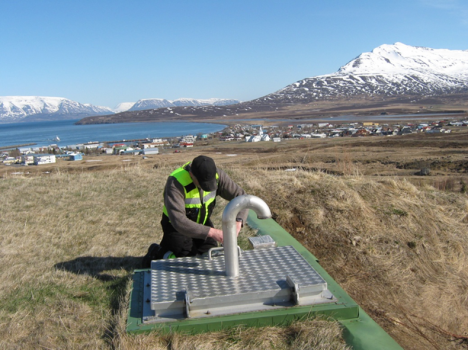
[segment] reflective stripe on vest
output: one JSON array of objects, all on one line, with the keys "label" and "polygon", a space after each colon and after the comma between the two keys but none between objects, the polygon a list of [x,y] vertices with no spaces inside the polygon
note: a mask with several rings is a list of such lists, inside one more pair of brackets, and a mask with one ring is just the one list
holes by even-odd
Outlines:
[{"label": "reflective stripe on vest", "polygon": [[[194,184],[189,172],[185,169],[189,162],[172,172],[170,176],[174,177],[184,188],[185,200],[185,206],[186,210],[193,209],[197,211],[197,218],[190,218],[200,224],[205,224],[211,213],[209,213],[209,205],[215,200],[216,196],[216,191],[207,192],[203,192],[203,203],[200,197],[200,193],[198,189]],[[163,209],[164,214],[169,217],[167,211],[166,207],[164,204]],[[219,176],[216,173],[216,179],[218,180]]]},{"label": "reflective stripe on vest", "polygon": [[[185,199],[185,203],[186,205],[201,204],[201,202],[200,197],[196,198],[196,197],[192,198],[187,198]],[[203,201],[205,203],[206,203],[211,199],[216,197],[216,192],[214,191],[210,192],[204,192]]]}]

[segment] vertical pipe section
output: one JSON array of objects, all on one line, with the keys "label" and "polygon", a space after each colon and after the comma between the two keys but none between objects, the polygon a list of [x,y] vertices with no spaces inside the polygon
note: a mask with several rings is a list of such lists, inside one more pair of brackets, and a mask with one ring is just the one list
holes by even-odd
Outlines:
[{"label": "vertical pipe section", "polygon": [[222,218],[223,240],[225,260],[225,269],[227,277],[237,277],[239,274],[239,259],[237,247],[236,218],[237,214],[242,210],[247,209],[251,209],[255,211],[259,219],[271,218],[271,212],[267,204],[261,198],[251,195],[243,195],[235,198],[227,205],[223,212]]}]

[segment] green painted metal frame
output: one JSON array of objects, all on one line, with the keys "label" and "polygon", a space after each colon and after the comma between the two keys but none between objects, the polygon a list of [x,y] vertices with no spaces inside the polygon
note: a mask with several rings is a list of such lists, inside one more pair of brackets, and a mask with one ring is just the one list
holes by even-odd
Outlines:
[{"label": "green painted metal frame", "polygon": [[278,246],[288,245],[292,245],[311,265],[327,282],[328,288],[340,301],[349,306],[356,306],[358,310],[357,316],[353,318],[345,318],[333,317],[341,323],[344,328],[344,337],[347,343],[357,349],[382,350],[402,349],[395,340],[382,329],[338,284],[323,268],[319,263],[317,258],[304,247],[277,223],[273,219],[263,220],[257,219],[255,213],[250,210],[248,220],[249,226],[258,230],[258,235],[270,235],[276,242]]},{"label": "green painted metal frame", "polygon": [[276,242],[278,246],[292,245],[327,282],[329,291],[339,300],[334,303],[306,306],[296,306],[288,308],[268,311],[255,312],[199,319],[187,319],[162,323],[146,324],[142,322],[143,299],[144,275],[150,270],[135,270],[133,277],[133,287],[131,295],[127,323],[127,333],[138,333],[156,331],[163,333],[182,332],[190,334],[227,329],[241,325],[258,327],[276,325],[286,325],[294,321],[320,315],[327,315],[339,321],[344,326],[344,337],[347,343],[351,345],[356,349],[402,349],[377,323],[374,322],[359,306],[328,274],[320,265],[316,257],[312,254],[272,219],[262,220],[257,219],[256,215],[251,209],[247,222],[251,228],[257,229],[259,235],[270,235]]}]

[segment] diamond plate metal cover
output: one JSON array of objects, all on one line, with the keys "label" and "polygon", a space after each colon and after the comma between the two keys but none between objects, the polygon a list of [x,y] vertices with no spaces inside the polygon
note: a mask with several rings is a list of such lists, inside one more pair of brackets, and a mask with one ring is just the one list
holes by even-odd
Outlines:
[{"label": "diamond plate metal cover", "polygon": [[239,277],[226,277],[225,272],[225,265],[224,256],[209,260],[192,257],[153,261],[151,267],[151,308],[156,311],[156,316],[162,310],[180,308],[184,302],[186,291],[190,293],[190,298],[194,305],[212,306],[216,305],[222,307],[244,303],[263,302],[268,299],[281,301],[290,298],[290,287],[286,280],[288,275],[305,292],[315,294],[327,289],[327,283],[292,246],[285,246],[275,248],[244,251],[239,261]]}]

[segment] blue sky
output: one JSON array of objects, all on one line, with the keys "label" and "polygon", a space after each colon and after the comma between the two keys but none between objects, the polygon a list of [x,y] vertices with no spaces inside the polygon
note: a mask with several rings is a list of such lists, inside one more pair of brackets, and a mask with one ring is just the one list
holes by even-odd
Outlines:
[{"label": "blue sky", "polygon": [[468,0],[395,0],[391,1],[343,0],[192,0],[0,0],[0,96],[50,96],[63,97],[83,103],[112,107],[121,102],[133,102],[145,98],[233,98],[245,101],[263,96],[303,78],[332,73],[361,53],[369,51],[380,45],[401,42],[408,45],[468,51]]}]

